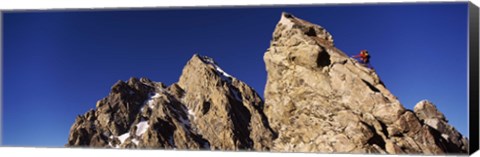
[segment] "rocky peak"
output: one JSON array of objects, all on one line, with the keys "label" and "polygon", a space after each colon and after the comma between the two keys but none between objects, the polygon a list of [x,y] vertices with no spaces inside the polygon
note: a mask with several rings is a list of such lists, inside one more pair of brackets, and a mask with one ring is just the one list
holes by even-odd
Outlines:
[{"label": "rocky peak", "polygon": [[111,91],[108,96],[98,101],[95,109],[89,111],[84,115],[80,115],[72,126],[67,146],[83,146],[121,148],[157,148],[238,150],[242,149],[269,150],[274,134],[268,124],[267,119],[263,112],[263,101],[253,89],[225,72],[210,58],[196,54],[188,61],[178,82],[168,86],[160,82],[154,82],[146,78],[130,78],[127,82],[119,81],[113,85]]},{"label": "rocky peak", "polygon": [[[313,24],[307,21],[297,18],[291,14],[284,12],[283,12],[280,20],[278,23],[273,35],[273,39],[274,41],[279,39],[279,38],[283,36],[287,36],[290,34],[294,34],[296,33],[303,34],[312,38],[314,38],[320,41],[324,42],[324,44],[332,46],[334,45],[332,35],[322,27],[318,25]],[[280,31],[276,29],[289,30],[287,31]],[[291,43],[284,43],[287,44],[293,44]]]},{"label": "rocky peak", "polygon": [[416,104],[414,108],[414,112],[417,114],[418,118],[423,120],[426,119],[437,119],[448,122],[445,117],[441,112],[437,110],[436,106],[434,104],[427,100],[422,100]]},{"label": "rocky peak", "polygon": [[448,124],[448,121],[443,114],[436,107],[433,103],[427,100],[423,100],[416,104],[414,108],[414,111],[418,118],[426,125],[432,128],[436,131],[437,135],[441,135],[448,143],[446,147],[449,152],[460,152],[468,150],[468,140],[464,137],[452,126]]},{"label": "rocky peak", "polygon": [[278,138],[274,139],[273,150],[286,151],[370,153],[416,153],[439,154],[449,152],[466,152],[466,143],[458,142],[454,143],[438,134],[438,130],[418,118],[429,117],[433,114],[435,118],[442,119],[440,115],[428,105],[418,106],[427,110],[413,112],[406,110],[397,98],[390,93],[374,70],[359,63],[334,46],[332,36],[323,28],[284,12],[274,31],[270,46],[264,56],[268,76],[265,92],[265,112],[273,129],[278,133]]},{"label": "rocky peak", "polygon": [[209,86],[227,85],[232,83],[235,78],[230,75],[222,70],[213,59],[206,56],[200,56],[196,53],[187,63],[183,70],[182,74],[179,80],[178,84],[183,87],[190,88],[194,88],[198,86],[208,87]]},{"label": "rocky peak", "polygon": [[77,117],[71,128],[67,146],[84,146],[110,148],[157,148],[184,149],[281,151],[286,152],[386,153],[393,154],[410,153],[419,154],[467,153],[468,147],[468,140],[448,124],[446,117],[429,101],[420,101],[412,111],[405,108],[400,102],[386,87],[374,70],[359,63],[334,46],[333,37],[326,29],[284,12],[274,30],[270,46],[264,55],[267,74],[267,81],[264,93],[265,103],[255,90],[226,72],[211,58],[196,54],[186,63],[178,82],[169,86],[143,78],[131,78],[126,81],[118,81],[113,85],[110,94],[97,102],[96,107]]}]

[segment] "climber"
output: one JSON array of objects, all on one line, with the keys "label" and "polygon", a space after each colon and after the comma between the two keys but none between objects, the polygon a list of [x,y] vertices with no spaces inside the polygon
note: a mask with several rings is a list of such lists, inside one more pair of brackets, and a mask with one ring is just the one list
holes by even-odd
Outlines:
[{"label": "climber", "polygon": [[370,56],[367,50],[361,50],[359,55],[352,56],[352,58],[358,58],[364,63],[362,64],[369,65],[370,57]]}]

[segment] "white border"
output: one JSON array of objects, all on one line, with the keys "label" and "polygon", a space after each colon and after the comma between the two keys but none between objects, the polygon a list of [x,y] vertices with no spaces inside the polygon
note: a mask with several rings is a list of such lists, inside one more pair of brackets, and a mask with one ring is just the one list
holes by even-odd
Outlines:
[{"label": "white border", "polygon": [[[63,148],[30,148],[8,147],[0,147],[0,152],[2,156],[23,157],[37,156],[54,157],[66,157],[64,156],[73,157],[99,156],[104,157],[150,157],[158,156],[175,157],[180,157],[184,156],[193,157],[205,157],[203,156],[212,157],[289,157],[293,156],[306,157],[331,157],[332,155],[336,157],[347,156],[353,157],[358,156],[366,156],[377,157],[383,155],[374,155],[352,154],[330,154],[308,153],[278,153],[256,152],[240,152],[208,151],[189,151],[167,150],[136,150],[114,149],[85,149],[71,148],[67,149]],[[393,157],[399,157],[402,155],[387,155]],[[407,155],[411,157],[418,156],[420,155]]]},{"label": "white border", "polygon": [[[452,2],[452,0],[421,0],[330,0],[326,1],[318,0],[285,0],[281,1],[273,0],[247,0],[237,1],[205,0],[201,1],[189,0],[164,1],[152,0],[2,0],[0,3],[0,11],[31,10],[66,9],[85,9],[102,8],[106,9],[123,8],[140,8],[144,7],[153,8],[172,7],[215,6],[236,6],[259,5],[277,5],[300,4],[333,4],[364,3],[391,3],[434,2]],[[312,156],[330,156],[333,154],[303,153],[273,153],[251,152],[230,152],[190,151],[142,150],[124,150],[102,149],[86,149],[64,148],[44,148],[22,147],[0,147],[0,156],[20,156],[18,157],[35,156],[62,157],[66,156],[71,157],[100,156],[104,157],[115,156],[135,157],[154,156],[188,156],[192,157],[205,156],[219,157],[222,156],[237,157],[252,156],[256,157],[299,156],[305,157]],[[333,156],[379,156],[377,155],[343,154],[336,154]],[[1,117],[2,109],[0,105],[0,143],[1,141]],[[479,0],[472,0],[473,3],[479,6]],[[0,66],[3,65],[2,55],[0,55]],[[2,20],[0,14],[0,31]],[[2,42],[0,37],[0,52]],[[388,155],[395,157],[401,155]],[[0,82],[0,88],[2,88],[2,82]],[[464,0],[453,0],[454,1],[466,1]],[[3,101],[0,94],[0,101]],[[417,155],[407,155],[410,156],[419,156]],[[480,154],[476,151],[476,155]]]},{"label": "white border", "polygon": [[201,0],[203,1],[189,0],[162,1],[156,0],[81,0],[2,0],[0,3],[0,10],[10,10],[15,9],[19,10],[32,9],[38,9],[42,10],[49,9],[73,9],[112,8],[129,8],[152,7],[177,7],[184,6],[182,7],[203,6],[235,6],[258,5],[281,5],[304,4],[337,4],[360,3],[396,3],[403,2],[401,3],[418,2],[450,2],[454,1],[459,2],[468,0],[284,0],[280,1],[276,0],[261,0],[263,1],[255,0],[229,1],[215,0]]}]

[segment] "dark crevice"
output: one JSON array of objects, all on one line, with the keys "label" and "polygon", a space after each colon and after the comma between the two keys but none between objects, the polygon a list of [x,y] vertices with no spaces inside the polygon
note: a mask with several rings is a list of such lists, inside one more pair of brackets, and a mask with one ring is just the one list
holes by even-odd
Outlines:
[{"label": "dark crevice", "polygon": [[261,117],[263,125],[271,132],[273,137],[271,138],[276,139],[278,137],[278,133],[273,130],[269,124],[268,119],[263,111],[264,102],[262,100],[262,104],[261,105],[257,107],[258,106],[254,106],[254,107],[259,113]]},{"label": "dark crevice", "polygon": [[[270,125],[267,117],[265,113],[264,112],[265,102],[263,98],[259,96],[257,92],[253,89],[252,90],[255,96],[260,98],[261,99],[261,103],[257,106],[254,105],[253,107],[257,110],[261,117],[262,122],[265,127],[271,132],[273,137],[271,138],[276,139],[278,137],[278,133],[273,130]],[[303,83],[303,79],[301,79],[302,81]]]},{"label": "dark crevice", "polygon": [[331,64],[330,56],[327,51],[323,50],[324,51],[320,51],[318,55],[317,62],[317,66],[319,67],[323,67],[327,66]]},{"label": "dark crevice", "polygon": [[374,86],[368,82],[363,79],[362,80],[372,91],[376,92],[380,92],[379,89]]},{"label": "dark crevice", "polygon": [[286,18],[294,18],[292,17],[294,16],[289,13],[283,12],[285,13],[283,13]]},{"label": "dark crevice", "polygon": [[292,62],[295,61],[296,57],[291,57],[290,59]]},{"label": "dark crevice", "polygon": [[314,28],[313,27],[309,27],[308,29],[304,34],[308,36],[316,36],[317,33],[316,32]]},{"label": "dark crevice", "polygon": [[[237,100],[236,98],[228,97],[228,101],[230,105],[231,109],[228,114],[231,119],[233,126],[234,127],[232,131],[234,135],[235,139],[235,140],[239,142],[237,147],[240,149],[246,149],[244,150],[252,149],[253,147],[253,141],[250,137],[250,133],[249,128],[251,120],[251,116],[252,116],[249,110],[244,106],[243,105],[242,100]],[[232,90],[234,90],[238,91],[237,87],[231,86]]]},{"label": "dark crevice", "polygon": [[175,142],[173,139],[171,144],[168,139],[174,136],[174,132],[176,129],[176,128],[171,122],[165,121],[159,118],[156,119],[157,122],[152,125],[153,128],[158,131],[158,134],[153,136],[157,136],[157,137],[161,143],[159,144],[165,143],[165,145],[159,147],[167,148],[170,147],[175,147]]},{"label": "dark crevice", "polygon": [[435,129],[429,126],[426,127],[428,127],[428,131],[432,134],[433,137],[437,137],[439,138],[435,138],[435,144],[445,151],[445,152],[450,153],[465,153],[467,152],[463,150],[458,146],[452,142],[449,141],[442,136],[441,135],[442,133]]},{"label": "dark crevice", "polygon": [[[191,122],[189,118],[188,117],[188,110],[187,106],[183,104],[173,96],[169,94],[167,94],[171,100],[174,105],[170,105],[175,110],[180,112],[180,114],[172,117],[180,117],[189,124],[191,124]],[[210,149],[210,142],[201,135],[199,134],[194,133],[190,131],[186,131],[191,138],[197,143],[201,146],[199,147],[207,150]],[[210,110],[211,105],[209,101],[202,103],[202,113],[205,114]],[[185,125],[186,129],[188,130],[192,130],[192,126],[190,125]],[[173,140],[173,147],[176,147],[175,140]],[[168,137],[173,137],[173,135],[172,135]],[[175,113],[177,112],[173,112],[171,113]]]},{"label": "dark crevice", "polygon": [[385,146],[386,144],[382,137],[377,133],[374,127],[364,122],[360,122],[363,124],[368,127],[373,134],[373,135],[367,142],[367,144],[373,145],[375,144],[377,145],[384,150],[385,150]]},{"label": "dark crevice", "polygon": [[204,102],[202,106],[202,113],[203,115],[207,114],[210,109],[211,103],[207,101],[208,102]]},{"label": "dark crevice", "polygon": [[203,139],[202,135],[198,135],[193,133],[190,133],[190,135],[196,142],[197,143],[201,144],[200,148],[202,148],[208,150],[210,149],[210,142],[204,138]]},{"label": "dark crevice", "polygon": [[383,122],[379,121],[379,123],[382,129],[382,132],[387,138],[389,135],[387,131],[387,127]]}]

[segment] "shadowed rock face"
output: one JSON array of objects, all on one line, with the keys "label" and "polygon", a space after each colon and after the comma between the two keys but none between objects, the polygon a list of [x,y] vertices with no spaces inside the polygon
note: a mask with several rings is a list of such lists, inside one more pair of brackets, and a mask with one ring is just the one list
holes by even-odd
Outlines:
[{"label": "shadowed rock face", "polygon": [[297,18],[287,13],[283,13],[281,18],[275,29],[270,47],[264,55],[268,78],[265,90],[265,112],[273,129],[278,133],[278,137],[273,141],[272,151],[329,152],[370,153],[415,153],[440,154],[449,152],[464,153],[468,150],[467,140],[448,124],[443,115],[430,103],[422,101],[415,108],[415,112],[406,110],[384,85],[375,71],[360,64],[335,47],[333,41],[333,37],[322,27]]},{"label": "shadowed rock face", "polygon": [[268,77],[265,90],[265,103],[252,88],[223,71],[212,59],[204,56],[194,55],[185,66],[178,82],[169,86],[143,78],[132,78],[127,81],[117,81],[108,96],[98,101],[95,108],[78,117],[71,128],[67,146],[81,146],[105,148],[152,148],[183,149],[232,150],[279,151],[288,152],[387,153],[391,154],[412,153],[438,154],[449,153],[466,153],[468,149],[467,139],[447,123],[446,117],[429,101],[421,101],[415,106],[414,111],[405,109],[398,99],[390,93],[374,70],[365,67],[334,47],[333,38],[324,28],[295,17],[287,13],[283,13],[275,29],[270,46],[264,56]]}]

